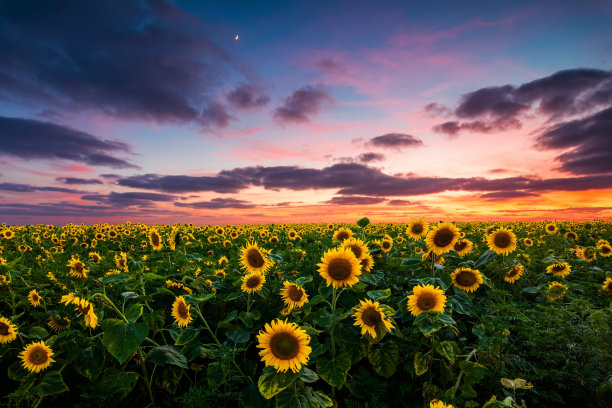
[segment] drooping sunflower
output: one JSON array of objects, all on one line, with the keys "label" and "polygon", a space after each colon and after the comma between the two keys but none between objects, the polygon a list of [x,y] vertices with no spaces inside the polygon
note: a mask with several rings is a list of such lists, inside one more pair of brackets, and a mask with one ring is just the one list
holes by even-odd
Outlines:
[{"label": "drooping sunflower", "polygon": [[563,278],[570,274],[571,270],[571,269],[570,265],[566,262],[560,262],[548,266],[546,269],[546,273],[552,274],[552,275],[561,277]]},{"label": "drooping sunflower", "polygon": [[370,272],[372,268],[374,265],[374,260],[372,256],[369,252],[367,252],[362,259],[359,260],[360,263],[363,271],[368,272]]},{"label": "drooping sunflower", "polygon": [[583,259],[584,259],[590,262],[596,260],[597,256],[596,249],[593,247],[585,247],[583,251]]},{"label": "drooping sunflower", "polygon": [[175,320],[179,327],[186,327],[193,319],[190,313],[190,305],[185,302],[183,296],[181,296],[176,298],[174,302],[173,302],[171,315]]},{"label": "drooping sunflower", "polygon": [[473,244],[470,240],[464,239],[458,241],[454,244],[453,249],[461,256],[471,253],[473,249]]},{"label": "drooping sunflower", "polygon": [[161,237],[160,236],[157,230],[158,229],[151,229],[149,232],[149,241],[153,249],[153,250],[157,251],[161,250],[163,246]]},{"label": "drooping sunflower", "polygon": [[557,227],[554,223],[550,223],[545,226],[545,231],[549,234],[553,234],[557,232]]},{"label": "drooping sunflower", "polygon": [[349,238],[351,239],[344,240],[340,246],[342,248],[347,248],[351,250],[358,259],[365,257],[369,250],[365,244],[361,239],[355,238]]},{"label": "drooping sunflower", "polygon": [[415,220],[411,220],[407,228],[406,233],[413,240],[417,241],[427,234],[429,228],[429,224],[422,218]]},{"label": "drooping sunflower", "polygon": [[506,255],[512,252],[516,249],[516,245],[517,241],[516,236],[511,230],[504,228],[499,228],[487,237],[487,242],[490,250],[494,251],[498,254],[502,254]]},{"label": "drooping sunflower", "polygon": [[510,270],[506,272],[504,279],[505,282],[512,283],[516,282],[522,275],[524,271],[524,269],[523,265],[518,264],[514,266],[510,269]]},{"label": "drooping sunflower", "polygon": [[429,249],[438,255],[448,252],[452,249],[459,237],[459,231],[456,226],[448,222],[443,222],[438,224],[435,228],[428,233],[426,238],[426,242]]},{"label": "drooping sunflower", "polygon": [[241,255],[241,264],[246,272],[257,272],[264,274],[269,270],[273,263],[266,255],[266,252],[258,247],[257,243],[251,243],[242,248]]},{"label": "drooping sunflower", "polygon": [[226,256],[222,256],[218,261],[218,265],[222,267],[228,264],[229,261],[227,257]]},{"label": "drooping sunflower", "polygon": [[546,291],[546,297],[550,300],[557,300],[563,298],[568,288],[566,285],[558,282],[554,282],[550,283]]},{"label": "drooping sunflower", "polygon": [[42,298],[35,289],[34,289],[29,292],[28,296],[28,300],[33,307],[38,307],[41,303]]},{"label": "drooping sunflower", "polygon": [[327,282],[327,286],[332,285],[337,289],[346,286],[350,287],[359,282],[358,276],[361,275],[361,265],[351,250],[347,248],[335,248],[327,251],[321,259],[322,263],[317,264],[319,273]]},{"label": "drooping sunflower", "polygon": [[408,309],[414,317],[424,312],[433,311],[443,313],[447,298],[446,297],[443,290],[430,284],[426,285],[418,285],[413,288],[413,294],[408,296]]},{"label": "drooping sunflower", "polygon": [[336,231],[334,232],[333,237],[333,241],[343,241],[347,239],[349,239],[355,234],[352,230],[348,228],[341,227]]},{"label": "drooping sunflower", "polygon": [[298,308],[303,306],[308,301],[308,297],[303,287],[291,282],[285,281],[283,284],[284,286],[280,293],[283,300],[286,305],[291,308]]},{"label": "drooping sunflower", "polygon": [[220,278],[224,278],[226,277],[226,273],[224,269],[217,269],[219,270],[215,270],[215,276],[222,277]]},{"label": "drooping sunflower", "polygon": [[242,278],[241,290],[248,293],[252,294],[262,289],[263,285],[266,281],[265,276],[259,272],[250,272]]},{"label": "drooping sunflower", "polygon": [[60,315],[57,315],[49,317],[47,325],[53,330],[59,333],[60,332],[64,331],[70,327],[71,321],[71,320],[66,317],[58,316]]},{"label": "drooping sunflower", "polygon": [[9,319],[0,316],[0,344],[4,344],[9,343],[15,340],[17,336],[18,330],[16,325],[11,323]]},{"label": "drooping sunflower", "polygon": [[611,277],[607,277],[604,282],[602,286],[602,289],[606,292],[609,297],[612,297],[612,279]]},{"label": "drooping sunflower", "polygon": [[89,252],[89,257],[92,262],[96,264],[98,264],[101,260],[102,259],[99,253],[95,252],[91,252],[90,254]]},{"label": "drooping sunflower", "polygon": [[452,281],[455,286],[467,292],[473,292],[477,290],[480,285],[484,282],[481,272],[467,267],[463,267],[455,270],[451,275]]},{"label": "drooping sunflower", "polygon": [[53,352],[51,348],[45,345],[43,341],[39,342],[34,342],[28,345],[19,355],[22,361],[22,364],[28,371],[37,373],[46,369],[49,365],[56,361],[52,358]]},{"label": "drooping sunflower", "polygon": [[114,259],[116,265],[118,269],[122,270],[122,271],[127,273],[129,270],[129,268],[127,260],[127,254],[124,252],[120,252],[119,254],[115,254]]},{"label": "drooping sunflower", "polygon": [[86,266],[79,260],[78,256],[73,255],[71,259],[67,265],[71,268],[69,272],[71,276],[74,276],[80,278],[87,278],[87,273],[90,271],[84,267]]},{"label": "drooping sunflower", "polygon": [[377,339],[377,331],[389,331],[394,327],[390,319],[381,307],[378,301],[373,302],[369,299],[361,300],[358,306],[355,306],[355,312],[353,316],[356,320],[354,325],[361,327],[361,335],[369,334],[373,339]]},{"label": "drooping sunflower", "polygon": [[312,350],[309,345],[310,339],[309,335],[295,323],[288,323],[286,319],[285,321],[278,319],[264,325],[265,331],[261,330],[257,337],[258,343],[257,348],[263,349],[258,353],[266,366],[272,366],[278,371],[285,372],[290,369],[296,373],[300,371],[303,365],[307,364]]},{"label": "drooping sunflower", "polygon": [[94,311],[93,305],[88,300],[81,298],[77,298],[72,302],[75,307],[75,310],[79,312],[78,316],[83,315],[85,325],[94,329],[98,326],[98,318]]}]

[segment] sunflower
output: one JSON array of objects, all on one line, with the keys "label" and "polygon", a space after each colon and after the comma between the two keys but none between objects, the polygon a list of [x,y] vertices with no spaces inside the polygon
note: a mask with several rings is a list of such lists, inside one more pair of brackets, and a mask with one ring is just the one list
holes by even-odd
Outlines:
[{"label": "sunflower", "polygon": [[33,307],[38,307],[41,303],[42,297],[37,293],[36,289],[34,289],[29,292],[28,296],[28,300]]},{"label": "sunflower", "polygon": [[612,297],[612,279],[611,277],[607,277],[604,282],[602,286],[602,289],[607,292],[607,295],[611,297]]},{"label": "sunflower", "polygon": [[358,276],[361,275],[361,265],[351,249],[346,248],[338,248],[328,250],[321,259],[322,263],[317,264],[319,267],[318,273],[327,281],[327,286],[332,285],[336,289],[346,286],[351,287],[359,281]]},{"label": "sunflower", "polygon": [[258,272],[264,274],[269,270],[272,265],[272,261],[266,256],[266,252],[258,247],[256,243],[252,243],[242,248],[241,255],[241,263],[243,268],[248,272]]},{"label": "sunflower", "polygon": [[288,233],[288,237],[290,240],[294,240],[296,239],[298,235],[296,231],[292,229]]},{"label": "sunflower", "polygon": [[393,246],[393,241],[389,239],[383,239],[380,246],[381,246],[382,251],[386,253],[390,252]]},{"label": "sunflower", "polygon": [[79,260],[77,255],[75,258],[74,254],[71,259],[67,265],[71,268],[70,273],[70,275],[75,277],[82,278],[87,278],[87,273],[90,271],[84,267],[86,266]]},{"label": "sunflower", "polygon": [[354,307],[355,311],[354,315],[355,321],[354,325],[361,327],[361,334],[364,335],[368,333],[373,339],[377,339],[377,331],[389,331],[394,327],[390,320],[389,321],[390,316],[388,316],[380,306],[378,301],[374,302],[368,299],[360,301],[359,305]]},{"label": "sunflower", "polygon": [[15,324],[11,324],[10,320],[4,317],[0,317],[0,344],[4,344],[9,343],[15,340],[17,336],[17,327]]},{"label": "sunflower", "polygon": [[122,271],[127,273],[129,270],[129,268],[127,260],[127,254],[124,252],[120,252],[119,254],[115,254],[114,259],[116,265],[118,269],[122,270]]},{"label": "sunflower", "polygon": [[612,256],[612,246],[611,246],[608,244],[600,244],[598,247],[600,251],[600,255],[603,257],[608,257]]},{"label": "sunflower", "polygon": [[455,407],[451,404],[447,404],[441,401],[437,400],[432,400],[430,403],[430,404],[429,408],[453,408]]},{"label": "sunflower", "polygon": [[576,233],[572,231],[569,231],[564,234],[565,238],[571,239],[575,241],[576,239],[577,241],[577,235]]},{"label": "sunflower", "polygon": [[480,271],[465,267],[463,267],[455,270],[451,275],[452,281],[455,286],[467,292],[473,292],[477,290],[480,285],[484,282]]},{"label": "sunflower", "polygon": [[334,232],[333,237],[333,241],[343,241],[347,239],[350,239],[354,234],[352,230],[348,228],[341,227],[336,231]]},{"label": "sunflower", "polygon": [[284,287],[280,293],[283,300],[286,305],[291,308],[298,308],[303,306],[308,301],[308,297],[306,293],[302,287],[294,283],[286,281],[283,283]]},{"label": "sunflower", "polygon": [[446,222],[440,223],[432,230],[427,234],[426,241],[428,248],[437,255],[448,252],[453,248],[459,236],[459,231],[452,223]]},{"label": "sunflower", "polygon": [[248,293],[252,294],[262,289],[263,285],[266,281],[265,276],[258,272],[251,272],[244,276],[242,280],[241,290]]},{"label": "sunflower", "polygon": [[416,241],[420,239],[427,234],[429,228],[429,224],[422,218],[416,220],[411,220],[405,233],[412,239]]},{"label": "sunflower", "polygon": [[362,270],[369,273],[374,265],[374,260],[369,252],[367,252],[362,259],[359,260]]},{"label": "sunflower", "polygon": [[216,234],[220,235],[224,235],[224,232],[225,234],[224,228],[220,227],[217,227],[215,231],[216,233]]},{"label": "sunflower", "polygon": [[549,234],[553,234],[557,232],[557,227],[554,223],[550,223],[545,226],[545,231]]},{"label": "sunflower", "polygon": [[118,235],[116,231],[114,230],[110,230],[108,233],[108,237],[112,239],[117,237]]},{"label": "sunflower", "polygon": [[37,342],[39,343],[34,342],[28,345],[19,355],[22,361],[22,364],[28,371],[37,373],[47,368],[54,360],[52,359],[53,353],[52,349],[45,345],[43,341]]},{"label": "sunflower", "polygon": [[186,327],[193,319],[190,313],[190,305],[187,304],[182,296],[175,299],[172,306],[172,310],[171,314],[174,318],[179,327]]},{"label": "sunflower", "polygon": [[550,283],[546,291],[546,297],[550,300],[557,300],[562,298],[565,294],[568,289],[569,288],[565,285],[561,283],[557,282],[553,282],[551,283]]},{"label": "sunflower", "polygon": [[2,236],[7,239],[10,239],[14,237],[14,232],[12,231],[13,230],[7,229],[3,231]]},{"label": "sunflower", "polygon": [[490,250],[494,251],[498,254],[504,254],[506,255],[515,250],[517,241],[516,236],[513,232],[508,229],[503,228],[499,228],[487,237],[487,242]]},{"label": "sunflower", "polygon": [[591,247],[585,247],[583,251],[583,259],[584,259],[590,262],[596,260],[597,256],[595,248]]},{"label": "sunflower", "polygon": [[258,353],[266,366],[272,366],[278,371],[285,372],[290,369],[295,373],[299,372],[303,365],[307,364],[309,360],[309,356],[312,350],[308,345],[310,341],[310,336],[295,323],[288,323],[286,319],[285,321],[278,319],[264,325],[265,331],[261,330],[257,337],[258,343],[257,348],[263,349]]},{"label": "sunflower", "polygon": [[505,282],[512,283],[516,282],[522,275],[524,271],[524,269],[523,265],[518,264],[513,267],[508,271],[507,271],[505,276],[504,279]]},{"label": "sunflower", "polygon": [[408,295],[408,309],[414,317],[424,312],[433,311],[443,313],[447,298],[442,290],[429,284],[427,285],[419,285],[413,288],[413,295]]},{"label": "sunflower", "polygon": [[151,229],[149,232],[149,241],[154,250],[157,251],[161,250],[163,246],[162,244],[162,240],[157,230],[158,229]]},{"label": "sunflower", "polygon": [[90,254],[89,252],[89,257],[92,262],[96,264],[98,264],[101,260],[102,259],[99,253],[95,252],[91,252]]},{"label": "sunflower", "polygon": [[349,238],[351,239],[344,240],[340,246],[342,248],[347,248],[351,250],[358,259],[362,259],[367,254],[369,250],[365,244],[361,239],[355,238]]},{"label": "sunflower", "polygon": [[533,241],[529,238],[524,238],[523,241],[524,244],[529,247],[533,246]]},{"label": "sunflower", "polygon": [[571,269],[570,265],[566,262],[560,262],[548,266],[546,269],[546,273],[552,274],[552,275],[561,277],[563,278],[570,274],[571,270]]},{"label": "sunflower", "polygon": [[219,270],[215,270],[215,276],[222,277],[220,278],[224,278],[226,277],[226,273],[224,269],[217,269]]},{"label": "sunflower", "polygon": [[279,242],[279,238],[277,236],[273,236],[269,239],[269,243],[273,245],[278,243]]},{"label": "sunflower", "polygon": [[454,244],[453,249],[461,256],[471,253],[473,249],[473,243],[469,240],[459,240]]},{"label": "sunflower", "polygon": [[70,327],[71,321],[71,320],[66,317],[62,317],[58,315],[53,316],[49,317],[47,325],[52,329],[58,333],[64,331]]},{"label": "sunflower", "polygon": [[93,305],[88,300],[81,298],[76,297],[72,303],[75,307],[75,311],[79,312],[78,316],[83,315],[84,321],[86,326],[90,327],[95,329],[98,324],[98,318],[94,311]]},{"label": "sunflower", "polygon": [[222,256],[218,261],[218,265],[220,266],[224,266],[228,264],[229,261],[227,257],[226,256]]}]

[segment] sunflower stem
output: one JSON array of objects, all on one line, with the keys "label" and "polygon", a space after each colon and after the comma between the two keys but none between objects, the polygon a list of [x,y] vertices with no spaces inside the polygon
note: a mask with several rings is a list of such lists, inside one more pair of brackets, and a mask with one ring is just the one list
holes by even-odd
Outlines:
[{"label": "sunflower stem", "polygon": [[247,295],[247,310],[246,310],[248,314],[250,312],[251,300],[251,294],[250,291]]},{"label": "sunflower stem", "polygon": [[125,316],[116,306],[106,295],[99,293],[97,293],[92,296],[92,299],[96,297],[97,296],[101,297],[107,301],[110,305],[116,312],[124,321],[125,323],[129,323],[128,319]]},{"label": "sunflower stem", "polygon": [[[451,399],[454,399],[457,390],[460,384],[460,382],[465,371],[461,370],[459,374],[456,382],[453,388]],[[467,356],[464,361],[469,361],[475,354],[477,351],[477,349],[473,349]]]},{"label": "sunflower stem", "polygon": [[[149,379],[148,373],[146,367],[146,363],[141,350],[138,346],[137,351],[138,355],[141,362],[141,365],[143,376],[149,397],[153,406],[155,406],[155,403],[153,394],[151,386],[151,382]],[[152,380],[152,375],[151,378]]]}]

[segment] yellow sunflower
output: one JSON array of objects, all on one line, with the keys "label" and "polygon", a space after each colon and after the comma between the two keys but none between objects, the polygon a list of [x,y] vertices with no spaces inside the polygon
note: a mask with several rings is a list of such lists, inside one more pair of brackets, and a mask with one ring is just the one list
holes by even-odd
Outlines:
[{"label": "yellow sunflower", "polygon": [[455,243],[453,247],[454,250],[461,256],[471,253],[473,249],[473,244],[470,240],[464,239],[465,240],[460,240]]},{"label": "yellow sunflower", "polygon": [[430,402],[430,404],[429,408],[453,408],[455,407],[451,404],[447,404],[441,401],[437,400],[434,400]]},{"label": "yellow sunflower", "polygon": [[296,231],[292,229],[288,233],[288,237],[290,240],[294,240],[296,239],[298,235]]},{"label": "yellow sunflower", "polygon": [[226,277],[226,273],[224,269],[219,269],[215,271],[215,276],[222,277],[220,278],[224,278]]},{"label": "yellow sunflower", "polygon": [[127,260],[127,254],[124,252],[120,252],[119,254],[115,254],[114,259],[116,265],[118,269],[122,270],[122,271],[127,273],[129,270],[129,268]]},{"label": "yellow sunflower", "polygon": [[71,320],[65,317],[62,317],[58,315],[53,316],[49,317],[47,325],[53,330],[59,333],[60,332],[64,331],[70,327],[71,321]]},{"label": "yellow sunflower", "polygon": [[28,345],[19,355],[22,361],[22,364],[28,371],[37,373],[47,368],[51,363],[56,361],[52,358],[53,354],[52,349],[45,345],[43,341],[38,342],[34,342]]},{"label": "yellow sunflower", "polygon": [[393,241],[390,239],[383,239],[380,245],[383,252],[388,253],[392,249],[393,245]]},{"label": "yellow sunflower", "polygon": [[28,300],[33,307],[38,307],[41,303],[42,298],[35,289],[34,289],[29,292],[28,296]]},{"label": "yellow sunflower", "polygon": [[251,272],[244,276],[242,280],[241,290],[248,293],[252,294],[262,289],[263,285],[266,281],[265,276],[258,272]]},{"label": "yellow sunflower", "polygon": [[612,279],[611,277],[607,277],[604,282],[602,286],[602,289],[606,292],[608,296],[612,297]]},{"label": "yellow sunflower", "polygon": [[523,265],[518,264],[513,267],[508,271],[507,271],[505,276],[504,279],[505,282],[512,283],[516,282],[522,275],[524,271],[524,269]]},{"label": "yellow sunflower", "polygon": [[351,250],[357,258],[357,259],[361,259],[365,257],[369,250],[365,244],[361,239],[355,238],[351,238],[344,240],[340,246],[342,248],[347,248]]},{"label": "yellow sunflower", "polygon": [[361,327],[361,334],[364,335],[368,333],[373,339],[377,339],[377,331],[389,331],[394,327],[390,320],[390,316],[387,316],[381,307],[378,301],[373,302],[369,299],[361,300],[358,306],[355,306],[355,312],[353,316],[356,320],[354,325]]},{"label": "yellow sunflower", "polygon": [[439,255],[450,251],[454,246],[459,237],[459,231],[456,226],[448,222],[440,223],[432,230],[427,234],[426,241],[428,248],[437,255]]},{"label": "yellow sunflower", "polygon": [[571,273],[571,269],[570,265],[566,262],[559,262],[561,263],[556,263],[548,266],[546,269],[546,273],[547,273],[564,278]]},{"label": "yellow sunflower", "polygon": [[467,292],[473,292],[477,290],[480,285],[484,282],[480,271],[465,267],[463,267],[455,270],[451,275],[452,281],[455,286]]},{"label": "yellow sunflower", "polygon": [[524,244],[529,247],[533,246],[533,241],[529,238],[524,238],[523,241]]},{"label": "yellow sunflower", "polygon": [[557,300],[563,298],[568,288],[567,286],[561,283],[557,282],[553,282],[551,283],[550,283],[546,291],[546,297],[550,300]]},{"label": "yellow sunflower", "polygon": [[190,305],[185,302],[184,298],[181,296],[176,298],[174,302],[173,302],[171,315],[175,320],[179,327],[186,327],[193,319],[190,313]]},{"label": "yellow sunflower", "polygon": [[361,265],[351,250],[347,248],[337,248],[328,250],[321,259],[322,263],[317,264],[319,274],[327,281],[327,285],[333,285],[334,288],[341,288],[345,286],[351,287],[355,284],[359,282],[358,276],[361,275]]},{"label": "yellow sunflower", "polygon": [[418,285],[413,288],[413,294],[408,296],[408,309],[414,317],[424,312],[433,311],[443,313],[447,298],[442,290],[429,284],[427,285]]},{"label": "yellow sunflower", "polygon": [[89,257],[92,262],[96,264],[98,264],[101,260],[102,259],[99,253],[95,252],[91,252],[90,254],[89,252]]},{"label": "yellow sunflower", "polygon": [[515,250],[517,241],[516,236],[513,232],[508,229],[504,228],[499,228],[494,232],[487,236],[487,242],[490,250],[494,251],[498,254],[503,254],[507,255]]},{"label": "yellow sunflower", "polygon": [[564,234],[565,238],[571,239],[575,241],[576,239],[577,241],[577,235],[576,233],[572,231],[569,231]]},{"label": "yellow sunflower", "polygon": [[153,250],[157,251],[161,250],[163,246],[162,244],[162,240],[157,230],[158,229],[151,229],[149,232],[149,241],[153,249]]},{"label": "yellow sunflower", "polygon": [[309,356],[312,350],[309,345],[310,339],[309,335],[295,323],[290,323],[277,319],[269,324],[264,324],[265,331],[261,330],[257,337],[258,343],[257,348],[263,349],[258,353],[266,366],[272,366],[278,371],[285,372],[290,369],[296,373],[300,371],[303,365],[307,364],[309,360]]},{"label": "yellow sunflower", "polygon": [[90,271],[84,267],[86,266],[79,260],[78,256],[73,255],[71,259],[67,265],[71,268],[70,271],[70,275],[75,277],[82,278],[87,278],[87,273]]},{"label": "yellow sunflower", "polygon": [[608,257],[612,256],[612,246],[611,246],[608,244],[601,244],[597,247],[600,251],[600,255],[603,257]]},{"label": "yellow sunflower", "polygon": [[264,274],[269,270],[273,263],[267,256],[266,252],[258,247],[256,243],[252,243],[242,248],[241,255],[241,264],[244,269],[248,272],[258,272]]},{"label": "yellow sunflower", "polygon": [[369,252],[366,252],[363,258],[359,260],[362,270],[369,273],[374,265],[374,260],[372,256]]},{"label": "yellow sunflower", "polygon": [[416,220],[411,220],[407,228],[406,233],[410,238],[416,241],[420,239],[427,234],[429,228],[429,224],[422,218]]},{"label": "yellow sunflower", "polygon": [[304,289],[300,286],[294,283],[286,281],[283,284],[284,286],[280,293],[283,300],[286,305],[291,308],[298,308],[303,306],[308,301],[308,297]]},{"label": "yellow sunflower", "polygon": [[557,227],[554,223],[550,223],[545,226],[545,231],[549,234],[553,234],[557,232]]},{"label": "yellow sunflower", "polygon": [[93,305],[88,300],[80,298],[75,298],[72,303],[75,307],[75,310],[79,312],[78,316],[83,315],[85,325],[94,329],[98,326],[98,318],[94,311]]},{"label": "yellow sunflower", "polygon": [[347,239],[349,239],[355,234],[352,230],[348,228],[341,227],[336,231],[334,232],[333,237],[333,241],[343,241]]},{"label": "yellow sunflower", "polygon": [[4,344],[9,343],[15,340],[17,336],[17,325],[13,324],[6,318],[0,316],[0,344]]}]

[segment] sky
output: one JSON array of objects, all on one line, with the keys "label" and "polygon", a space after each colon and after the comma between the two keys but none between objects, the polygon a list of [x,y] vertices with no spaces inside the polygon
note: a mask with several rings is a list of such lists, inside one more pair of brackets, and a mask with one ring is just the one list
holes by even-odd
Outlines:
[{"label": "sky", "polygon": [[352,222],[366,215],[374,222],[407,222],[413,219],[468,221],[569,220],[612,219],[612,25],[612,4],[608,1],[292,1],[138,1],[122,2],[69,0],[58,2],[0,0],[0,221],[10,224],[123,223],[192,223],[198,225],[328,222]]}]

